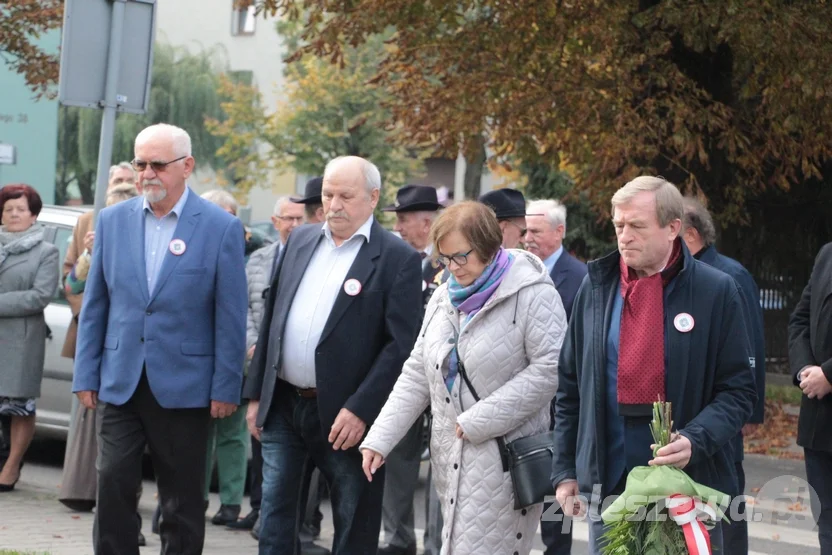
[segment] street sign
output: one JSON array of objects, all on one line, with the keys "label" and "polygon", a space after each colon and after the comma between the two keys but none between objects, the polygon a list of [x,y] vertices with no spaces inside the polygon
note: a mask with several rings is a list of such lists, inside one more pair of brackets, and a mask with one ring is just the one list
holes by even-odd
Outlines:
[{"label": "street sign", "polygon": [[0,165],[14,165],[16,162],[16,154],[14,145],[8,144],[0,144]]},{"label": "street sign", "polygon": [[[66,0],[60,62],[59,99],[62,105],[101,108],[108,102],[114,103],[117,111],[140,114],[146,113],[149,100],[156,13],[155,0]],[[116,82],[116,97],[105,98],[106,83],[110,53],[113,48],[117,51],[118,78]],[[123,22],[112,21],[116,4],[122,4]],[[117,24],[121,26],[120,33],[115,34],[110,31]],[[114,39],[118,44],[111,44]]]}]

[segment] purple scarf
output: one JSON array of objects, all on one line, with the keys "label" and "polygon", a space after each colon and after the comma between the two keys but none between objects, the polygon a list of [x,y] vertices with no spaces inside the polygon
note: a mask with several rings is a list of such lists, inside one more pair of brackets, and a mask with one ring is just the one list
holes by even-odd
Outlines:
[{"label": "purple scarf", "polygon": [[[507,270],[513,265],[514,256],[501,247],[493,261],[485,268],[480,276],[471,284],[467,286],[460,285],[453,276],[449,279],[448,288],[450,299],[453,306],[467,315],[460,326],[460,332],[481,309],[499,286],[504,278]],[[448,376],[444,379],[446,386],[450,392],[455,379],[458,374],[458,353],[455,347],[450,356]]]}]

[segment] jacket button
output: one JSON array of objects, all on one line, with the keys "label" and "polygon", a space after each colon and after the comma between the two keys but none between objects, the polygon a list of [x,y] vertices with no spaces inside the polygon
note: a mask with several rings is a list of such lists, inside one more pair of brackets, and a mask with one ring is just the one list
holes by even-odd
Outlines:
[{"label": "jacket button", "polygon": [[516,551],[512,554],[515,555],[519,555],[519,553],[520,552]]},{"label": "jacket button", "polygon": [[448,397],[446,397],[446,402],[449,403],[450,403],[450,398]]},{"label": "jacket button", "polygon": [[454,504],[454,500],[452,497],[450,500],[450,504],[452,505]]},{"label": "jacket button", "polygon": [[525,516],[527,514],[527,510],[526,509],[522,509],[521,511],[521,515]]},{"label": "jacket button", "polygon": [[440,364],[436,364],[436,369],[438,370],[440,366],[438,365]]},{"label": "jacket button", "polygon": [[144,343],[145,340],[144,337],[141,337],[140,340],[141,343]]},{"label": "jacket button", "polygon": [[146,310],[146,315],[150,316],[152,313],[152,311],[148,310],[147,312]]},{"label": "jacket button", "polygon": [[516,537],[517,537],[518,540],[522,538],[522,533],[518,533]]},{"label": "jacket button", "polygon": [[458,465],[456,462],[453,466],[453,467],[455,470],[458,469]]}]

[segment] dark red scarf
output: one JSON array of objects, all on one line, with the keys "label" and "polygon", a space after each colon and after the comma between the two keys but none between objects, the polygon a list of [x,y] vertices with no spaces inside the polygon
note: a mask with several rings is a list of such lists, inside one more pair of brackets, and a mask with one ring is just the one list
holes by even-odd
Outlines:
[{"label": "dark red scarf", "polygon": [[670,259],[664,271],[652,276],[638,278],[635,271],[625,264],[623,256],[620,260],[621,292],[623,299],[623,309],[620,326],[617,393],[620,414],[630,416],[650,416],[653,402],[665,398],[664,322],[663,289],[681,270],[683,261],[680,238],[674,242]]}]

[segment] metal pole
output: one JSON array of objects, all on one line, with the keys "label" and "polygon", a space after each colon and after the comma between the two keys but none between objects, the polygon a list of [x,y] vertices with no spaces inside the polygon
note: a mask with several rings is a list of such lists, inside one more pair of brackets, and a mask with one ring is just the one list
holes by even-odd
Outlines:
[{"label": "metal pole", "polygon": [[117,91],[121,53],[121,44],[123,33],[125,5],[127,0],[110,0],[113,2],[106,78],[104,98],[102,102],[103,114],[101,128],[94,207],[94,222],[105,204],[109,173],[112,157],[112,149],[116,116],[117,98]]}]

